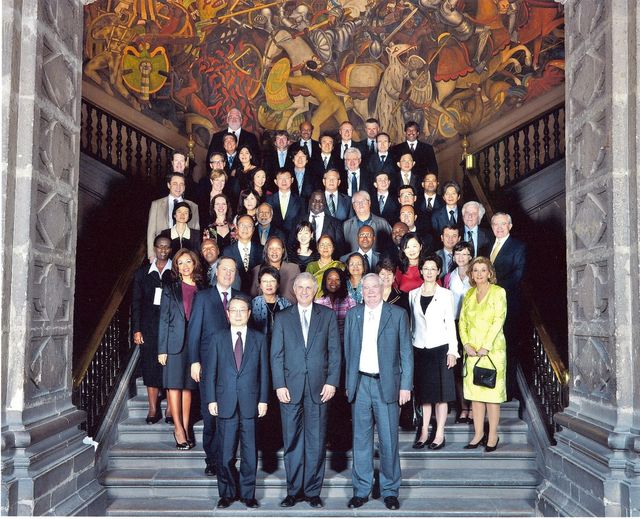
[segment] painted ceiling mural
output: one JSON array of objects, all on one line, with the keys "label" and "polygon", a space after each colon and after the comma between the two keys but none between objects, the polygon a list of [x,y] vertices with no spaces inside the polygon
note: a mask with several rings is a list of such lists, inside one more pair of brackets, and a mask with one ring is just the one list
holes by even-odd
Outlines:
[{"label": "painted ceiling mural", "polygon": [[225,117],[229,107],[237,106],[244,114],[244,126],[252,130],[286,129],[294,133],[305,118],[315,126],[314,136],[336,129],[341,121],[348,119],[359,129],[369,117],[377,117],[394,142],[402,139],[404,121],[417,120],[427,141],[438,142],[472,131],[564,81],[564,21],[562,7],[553,0],[272,0],[259,3],[253,0],[99,0],[85,7],[84,76],[109,94],[123,99],[135,108],[206,145],[211,133],[226,126]]}]

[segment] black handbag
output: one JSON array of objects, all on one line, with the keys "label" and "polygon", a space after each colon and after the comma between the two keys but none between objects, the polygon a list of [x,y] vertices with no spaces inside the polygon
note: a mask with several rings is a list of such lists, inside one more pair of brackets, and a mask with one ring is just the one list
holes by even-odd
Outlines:
[{"label": "black handbag", "polygon": [[480,356],[474,365],[473,372],[473,384],[479,386],[490,388],[495,388],[496,384],[497,372],[495,365],[488,355],[485,357],[488,358],[493,368],[487,368],[478,366],[478,362],[483,358]]}]

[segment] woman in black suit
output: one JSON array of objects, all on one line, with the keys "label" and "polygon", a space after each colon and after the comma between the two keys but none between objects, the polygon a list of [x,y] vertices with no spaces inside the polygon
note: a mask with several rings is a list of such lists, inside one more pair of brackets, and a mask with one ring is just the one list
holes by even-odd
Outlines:
[{"label": "woman in black suit", "polygon": [[199,251],[201,242],[200,235],[200,231],[192,228],[188,225],[192,218],[192,210],[188,203],[183,201],[175,204],[172,213],[174,224],[171,228],[163,230],[159,235],[160,236],[169,238],[171,241],[171,257],[173,257],[178,250],[185,248],[194,251]]},{"label": "woman in black suit", "polygon": [[396,266],[395,262],[389,258],[383,258],[375,267],[375,272],[381,277],[383,288],[383,300],[388,303],[396,305],[408,312],[409,308],[408,294],[397,289],[394,285]]},{"label": "woman in black suit", "polygon": [[187,450],[194,447],[195,443],[190,433],[190,421],[191,391],[198,387],[190,375],[190,366],[188,361],[187,330],[193,299],[198,289],[198,284],[202,282],[202,272],[197,253],[186,249],[180,249],[174,257],[172,268],[174,281],[164,286],[161,297],[158,342],[158,360],[163,366],[163,387],[167,389],[168,397],[174,421],[174,436],[177,450]]}]

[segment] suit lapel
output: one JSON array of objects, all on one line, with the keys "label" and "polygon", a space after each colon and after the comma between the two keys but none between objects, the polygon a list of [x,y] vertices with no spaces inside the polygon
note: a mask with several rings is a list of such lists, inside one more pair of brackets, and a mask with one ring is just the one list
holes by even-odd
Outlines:
[{"label": "suit lapel", "polygon": [[[247,330],[246,337],[246,341],[244,345],[244,350],[241,365],[238,371],[240,374],[248,361],[249,356],[252,352],[255,346],[252,333],[251,335],[249,328]],[[234,358],[234,366],[235,364],[235,356]]]},{"label": "suit lapel", "polygon": [[300,310],[297,304],[292,307],[292,316],[294,321],[293,326],[296,333],[298,334],[300,343],[304,346],[304,336],[302,331],[302,327],[300,317]]},{"label": "suit lapel", "polygon": [[383,304],[378,331],[378,347],[380,347],[381,340],[379,340],[384,329],[387,323],[390,318],[391,314],[388,304],[383,303]]},{"label": "suit lapel", "polygon": [[184,319],[186,317],[185,313],[182,294],[182,286],[180,281],[178,281],[173,284],[172,290],[173,289],[175,299],[176,299],[179,310]]},{"label": "suit lapel", "polygon": [[316,335],[316,331],[319,325],[320,315],[320,311],[317,305],[312,304],[312,311],[311,311],[308,336],[307,345],[307,350],[310,349],[314,342],[314,339]]}]

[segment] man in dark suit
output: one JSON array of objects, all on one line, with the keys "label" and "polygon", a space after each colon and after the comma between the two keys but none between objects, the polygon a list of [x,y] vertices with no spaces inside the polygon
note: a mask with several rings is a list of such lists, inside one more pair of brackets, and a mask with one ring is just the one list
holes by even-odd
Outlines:
[{"label": "man in dark suit", "polygon": [[350,148],[356,148],[356,141],[353,140],[353,136],[354,128],[352,124],[348,121],[344,121],[340,124],[338,132],[339,136],[335,143],[336,154],[337,154],[344,164],[345,155],[346,151]]},{"label": "man in dark suit", "polygon": [[382,257],[390,259],[397,265],[399,265],[400,251],[400,246],[403,236],[409,232],[408,226],[402,222],[397,222],[392,226],[391,235],[391,244],[385,250]]},{"label": "man in dark suit", "polygon": [[461,209],[458,205],[461,195],[461,189],[458,183],[454,181],[447,181],[443,187],[443,197],[445,205],[439,209],[433,211],[431,216],[432,230],[434,236],[442,234],[442,229],[446,226],[457,226],[462,232],[463,226],[463,222],[461,213]]},{"label": "man in dark suit", "polygon": [[377,174],[381,172],[386,172],[389,176],[390,180],[394,176],[397,170],[397,166],[393,156],[392,155],[389,150],[390,142],[390,138],[388,134],[382,132],[377,135],[376,142],[377,151],[368,155],[365,160],[365,164],[364,168],[367,172],[370,178],[374,179]]},{"label": "man in dark suit", "polygon": [[493,241],[490,232],[480,227],[479,225],[485,213],[483,205],[476,201],[469,201],[462,206],[462,217],[464,222],[464,226],[462,240],[469,242],[472,245],[473,257],[482,256],[488,256],[490,249],[488,249],[489,243]]},{"label": "man in dark suit", "polygon": [[300,138],[290,146],[293,153],[298,149],[305,149],[311,162],[319,159],[321,154],[320,143],[312,138],[312,134],[314,129],[313,125],[309,121],[305,121],[299,125],[299,132]]},{"label": "man in dark suit", "polygon": [[397,510],[400,506],[398,499],[401,476],[400,460],[398,444],[399,408],[410,400],[413,380],[413,355],[407,313],[401,308],[382,301],[383,288],[381,278],[376,274],[366,274],[362,280],[364,305],[359,305],[348,311],[345,323],[344,348],[347,397],[352,406],[354,445],[352,474],[353,496],[348,504],[349,508],[359,508],[367,501],[372,490],[374,478],[373,462],[374,442],[374,423],[378,433],[380,449],[380,491],[386,507],[391,510]]},{"label": "man in dark suit", "polygon": [[398,213],[400,206],[396,197],[390,190],[391,182],[389,172],[381,171],[374,175],[373,185],[375,189],[371,194],[371,209],[372,213],[385,219],[392,226],[398,219]]},{"label": "man in dark suit", "polygon": [[445,205],[444,199],[437,193],[438,185],[438,180],[436,174],[432,173],[426,173],[423,178],[422,183],[422,192],[418,196],[416,203],[417,211],[422,217],[424,219],[423,223],[426,231],[433,233],[431,218],[433,211],[438,209]]},{"label": "man in dark suit", "polygon": [[392,152],[398,161],[404,153],[410,153],[415,161],[415,170],[421,175],[428,172],[438,173],[438,167],[435,153],[432,146],[428,144],[418,140],[420,131],[419,126],[415,121],[409,121],[404,125],[406,140],[396,145],[392,148]]},{"label": "man in dark suit", "polygon": [[339,173],[344,163],[336,153],[334,147],[334,140],[332,136],[327,134],[323,134],[320,139],[320,155],[316,157],[313,157],[313,163],[315,166],[314,170],[322,174],[331,169],[336,169]]},{"label": "man in dark suit", "polygon": [[[188,330],[188,341],[190,370],[191,376],[196,382],[200,382],[200,394],[205,395],[205,388],[201,381],[202,363],[209,357],[209,350],[213,337],[228,327],[226,309],[231,298],[239,292],[231,288],[236,275],[236,262],[231,258],[222,256],[218,259],[216,271],[216,282],[211,288],[197,292],[193,302]],[[205,475],[210,476],[215,475],[216,455],[216,448],[214,440],[215,426],[215,420],[208,411],[206,398],[201,398],[201,408],[203,423],[203,436],[202,443],[206,458]]]},{"label": "man in dark suit", "polygon": [[440,238],[439,238],[443,246],[444,247],[434,252],[439,256],[442,261],[442,267],[440,275],[440,279],[443,279],[450,270],[452,265],[453,257],[453,248],[457,243],[461,241],[460,234],[460,227],[453,225],[446,225],[442,230]]},{"label": "man in dark suit", "polygon": [[[218,447],[217,480],[219,497],[217,508],[228,508],[237,496],[249,508],[258,508],[259,504],[255,497],[255,488],[257,468],[256,441],[256,418],[266,416],[269,388],[268,348],[264,334],[247,327],[250,314],[250,299],[243,295],[235,295],[229,302],[227,312],[230,328],[213,335],[208,357],[203,370],[203,382],[206,392],[203,398],[208,404],[208,412],[217,419],[217,443]],[[240,478],[235,466],[238,441],[241,453]]]},{"label": "man in dark suit", "polygon": [[263,250],[262,245],[253,240],[253,236],[255,228],[253,217],[249,215],[243,215],[237,219],[237,241],[224,248],[223,255],[234,259],[235,260],[241,283],[241,290],[246,293],[249,293],[251,287],[252,269],[257,265],[261,263],[263,258]]},{"label": "man in dark suit", "polygon": [[340,174],[337,169],[330,169],[323,174],[323,183],[325,190],[325,198],[327,205],[327,209],[330,215],[343,223],[353,215],[353,210],[351,201],[351,197],[343,193],[339,192],[339,187],[341,183]]},{"label": "man in dark suit", "polygon": [[496,272],[497,284],[505,289],[507,301],[507,314],[504,326],[504,332],[507,343],[507,398],[510,399],[517,394],[516,369],[519,357],[519,320],[522,308],[521,293],[520,285],[524,276],[526,261],[526,247],[524,242],[510,236],[510,231],[513,227],[511,215],[497,211],[490,220],[494,238],[487,248],[490,252],[490,257]]},{"label": "man in dark suit", "polygon": [[331,216],[327,213],[324,195],[323,191],[314,191],[311,195],[309,201],[309,209],[307,215],[306,220],[310,222],[314,230],[314,237],[317,244],[322,235],[329,235],[333,241],[335,250],[333,255],[338,256],[344,251],[344,238],[342,222]]},{"label": "man in dark suit", "polygon": [[421,190],[422,174],[418,174],[416,169],[414,160],[410,153],[406,153],[401,155],[397,163],[398,168],[392,177],[392,190],[399,191],[400,186],[411,185],[416,193]]},{"label": "man in dark suit", "polygon": [[236,136],[236,142],[238,147],[244,146],[248,146],[257,165],[261,162],[259,141],[256,135],[248,131],[241,128],[243,120],[241,112],[236,108],[231,108],[227,115],[227,121],[228,127],[221,131],[214,133],[211,139],[207,153],[207,157],[210,157],[213,152],[223,150],[223,138],[225,134],[232,133]]},{"label": "man in dark suit", "polygon": [[364,225],[358,230],[358,244],[357,248],[350,251],[341,257],[340,261],[346,264],[351,253],[357,252],[363,256],[365,264],[365,273],[373,272],[380,258],[380,254],[374,250],[374,246],[376,238],[374,229],[370,226]]},{"label": "man in dark suit", "polygon": [[362,160],[360,151],[356,148],[352,147],[345,152],[344,165],[344,172],[341,176],[341,191],[351,197],[358,191],[371,191],[372,187],[372,183],[366,171],[360,168]]},{"label": "man in dark suit", "polygon": [[233,133],[228,133],[223,135],[222,140],[222,145],[224,153],[224,171],[229,175],[235,170],[241,166],[237,151],[237,139]]},{"label": "man in dark suit", "polygon": [[368,118],[365,122],[365,128],[366,138],[358,142],[356,145],[361,152],[365,161],[372,155],[377,154],[377,140],[380,130],[380,125],[378,120],[374,118]]},{"label": "man in dark suit", "polygon": [[289,145],[289,136],[287,130],[276,130],[274,138],[274,148],[265,152],[263,160],[264,169],[267,174],[267,182],[270,187],[277,172],[283,170],[291,171],[293,167],[293,151]]},{"label": "man in dark suit", "polygon": [[291,189],[293,193],[301,197],[304,205],[306,206],[311,194],[319,185],[308,167],[309,158],[305,150],[300,148],[293,153],[293,174],[294,182]]},{"label": "man in dark suit", "polygon": [[319,508],[323,506],[320,496],[324,475],[326,444],[327,403],[334,395],[340,379],[341,345],[335,313],[331,309],[312,303],[318,286],[313,275],[305,272],[299,275],[293,284],[298,304],[276,313],[271,345],[271,365],[273,385],[280,403],[284,443],[284,461],[287,480],[287,495],[281,503],[281,507],[291,507],[305,498],[313,508]]},{"label": "man in dark suit", "polygon": [[257,209],[257,218],[256,231],[253,238],[263,246],[263,248],[270,236],[277,236],[286,244],[286,237],[284,233],[274,225],[272,224],[273,216],[273,208],[266,202],[259,205]]},{"label": "man in dark suit", "polygon": [[279,228],[287,235],[291,236],[294,232],[296,226],[302,218],[304,213],[304,206],[300,197],[291,192],[291,188],[293,181],[293,177],[289,171],[283,170],[276,173],[276,185],[279,190],[271,195],[267,196],[266,201],[273,209],[273,219],[272,224]]}]

